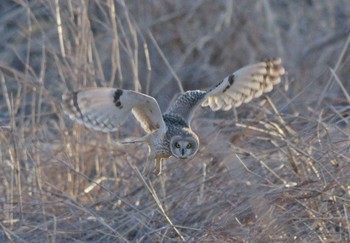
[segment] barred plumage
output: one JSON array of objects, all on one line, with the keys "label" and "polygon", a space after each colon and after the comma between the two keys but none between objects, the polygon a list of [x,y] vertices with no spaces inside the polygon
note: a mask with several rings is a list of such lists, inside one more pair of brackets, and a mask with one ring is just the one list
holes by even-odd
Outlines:
[{"label": "barred plumage", "polygon": [[182,117],[185,122],[189,125],[191,121],[193,114],[197,107],[201,104],[207,93],[206,91],[196,90],[192,90],[190,91],[186,91],[184,94],[180,95],[170,107],[166,113],[167,114],[177,114],[177,115]]},{"label": "barred plumage", "polygon": [[132,113],[140,123],[142,127],[147,133],[145,137],[124,143],[146,142],[149,146],[149,152],[148,161],[145,167],[144,173],[148,174],[152,161],[156,160],[156,174],[160,174],[162,160],[174,156],[180,159],[187,159],[193,156],[198,152],[199,140],[196,134],[191,130],[190,125],[194,112],[199,105],[208,106],[213,110],[228,110],[238,106],[260,96],[264,93],[271,91],[274,85],[280,83],[280,78],[284,73],[284,69],[281,65],[281,59],[271,59],[266,61],[244,67],[225,78],[207,91],[195,90],[188,91],[178,97],[163,116],[158,104],[153,97],[140,93],[128,90],[108,88],[93,88],[67,93],[62,96],[63,102],[63,108],[70,118],[88,127],[99,131],[108,132],[117,130],[127,119],[128,115]]}]

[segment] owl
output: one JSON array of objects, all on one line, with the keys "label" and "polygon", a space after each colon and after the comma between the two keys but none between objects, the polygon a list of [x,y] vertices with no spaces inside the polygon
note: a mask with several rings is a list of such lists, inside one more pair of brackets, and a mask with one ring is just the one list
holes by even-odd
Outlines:
[{"label": "owl", "polygon": [[191,128],[191,121],[194,113],[199,106],[208,107],[213,111],[222,110],[227,111],[250,101],[273,89],[273,86],[279,83],[285,71],[280,58],[268,60],[244,67],[231,74],[206,91],[198,90],[190,90],[180,95],[169,107],[163,115],[155,98],[145,94],[129,90],[114,88],[93,88],[80,90],[63,94],[62,99],[63,110],[73,120],[97,131],[108,132],[116,131],[126,121],[131,112],[147,134],[143,137],[128,141],[124,141],[120,143],[146,143],[149,147],[149,155],[143,173],[148,176],[154,160],[156,165],[154,172],[157,176],[161,173],[162,161],[172,156],[182,160],[191,158],[197,153],[199,146],[199,138]]}]

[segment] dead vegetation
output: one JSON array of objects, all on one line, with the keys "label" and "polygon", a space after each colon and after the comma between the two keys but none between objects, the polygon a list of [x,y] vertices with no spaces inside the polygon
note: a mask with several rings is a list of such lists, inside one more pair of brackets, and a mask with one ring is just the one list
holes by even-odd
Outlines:
[{"label": "dead vegetation", "polygon": [[[238,1],[234,0],[208,1],[125,1],[121,0],[61,1],[55,0],[13,1],[8,0],[0,2],[0,80],[1,84],[0,107],[0,241],[25,242],[125,242],[176,242],[181,241],[204,242],[345,242],[350,240],[350,210],[349,101],[349,20],[350,6],[346,0],[332,1],[299,0],[295,1]],[[88,86],[113,86],[143,91],[156,97],[164,111],[167,107],[169,99],[184,90],[206,88],[239,67],[272,56],[281,56],[288,73],[280,86],[267,96],[231,112],[213,112],[203,109],[192,123],[202,142],[199,154],[189,161],[168,160],[161,177],[143,178],[140,173],[147,155],[147,148],[143,146],[117,146],[112,141],[121,137],[142,135],[141,129],[131,123],[115,134],[101,134],[72,123],[63,115],[60,105],[61,92]]]}]

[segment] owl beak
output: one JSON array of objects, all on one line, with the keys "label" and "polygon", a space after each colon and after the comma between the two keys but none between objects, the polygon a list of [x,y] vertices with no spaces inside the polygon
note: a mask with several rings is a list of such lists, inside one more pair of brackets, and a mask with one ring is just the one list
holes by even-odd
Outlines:
[{"label": "owl beak", "polygon": [[185,152],[184,148],[183,150],[182,148],[181,153],[184,157]]}]

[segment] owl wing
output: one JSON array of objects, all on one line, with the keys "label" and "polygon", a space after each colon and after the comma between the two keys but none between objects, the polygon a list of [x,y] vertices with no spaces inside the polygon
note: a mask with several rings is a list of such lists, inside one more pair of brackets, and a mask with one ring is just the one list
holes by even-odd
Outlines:
[{"label": "owl wing", "polygon": [[274,85],[278,84],[280,82],[280,78],[284,73],[285,71],[281,64],[282,64],[281,59],[271,59],[266,61],[243,67],[222,80],[208,91],[192,90],[186,92],[176,99],[167,112],[168,113],[179,115],[189,126],[194,112],[199,105],[208,106],[214,111],[221,110],[229,110],[260,96],[264,93],[271,91]]},{"label": "owl wing", "polygon": [[285,72],[280,58],[265,61],[255,64],[246,66],[238,70],[224,79],[215,86],[207,91],[201,106],[209,106],[213,111],[220,110],[229,110],[235,107],[237,107],[244,103],[250,102],[253,98],[257,98],[263,94],[271,91],[274,85],[280,83],[280,78]]},{"label": "owl wing", "polygon": [[166,128],[158,103],[153,97],[140,93],[134,91],[110,88],[91,88],[68,93],[67,93],[62,96],[64,112],[72,119],[94,130],[106,132],[116,131],[127,119],[130,113],[133,113],[136,118],[140,123],[143,129],[148,133],[150,133],[158,129],[162,129],[165,133]]}]

